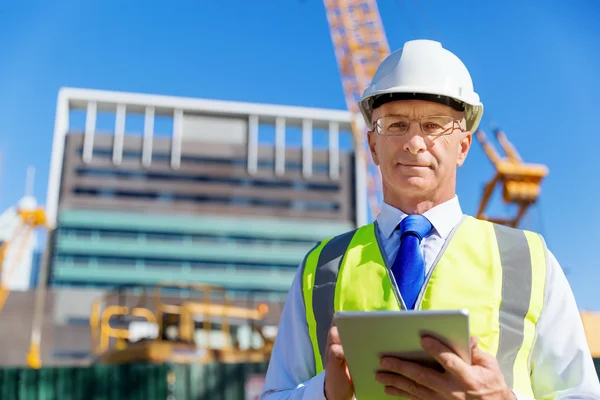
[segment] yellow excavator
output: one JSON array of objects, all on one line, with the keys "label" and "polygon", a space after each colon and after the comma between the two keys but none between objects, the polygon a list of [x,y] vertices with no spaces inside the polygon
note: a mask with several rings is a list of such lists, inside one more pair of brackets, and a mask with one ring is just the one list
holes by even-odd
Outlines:
[{"label": "yellow excavator", "polygon": [[[268,311],[268,306],[262,302],[255,308],[231,305],[226,289],[220,286],[191,283],[162,283],[152,288],[142,286],[141,291],[139,286],[131,290],[126,286],[119,287],[95,300],[93,304],[90,321],[92,342],[91,347],[97,363],[118,364],[139,362],[162,363],[166,362],[187,363],[236,363],[263,362],[269,359],[275,338],[265,334],[262,323]],[[126,304],[132,298],[136,304]]]}]

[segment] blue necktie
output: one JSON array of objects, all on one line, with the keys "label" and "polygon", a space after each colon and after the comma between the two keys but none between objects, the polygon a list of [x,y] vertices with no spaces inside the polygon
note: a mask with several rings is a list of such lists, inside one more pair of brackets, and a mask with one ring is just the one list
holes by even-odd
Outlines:
[{"label": "blue necktie", "polygon": [[399,227],[401,234],[401,238],[400,247],[392,268],[393,273],[401,295],[408,309],[413,309],[418,295],[425,280],[425,264],[423,256],[419,246],[421,241],[429,232],[432,228],[432,225],[428,219],[421,215],[409,215],[400,222]]}]

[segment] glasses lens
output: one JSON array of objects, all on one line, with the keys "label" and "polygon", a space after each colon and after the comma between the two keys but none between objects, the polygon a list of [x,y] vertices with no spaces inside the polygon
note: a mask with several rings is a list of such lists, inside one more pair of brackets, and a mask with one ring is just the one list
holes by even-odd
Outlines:
[{"label": "glasses lens", "polygon": [[378,129],[380,134],[385,135],[401,135],[405,133],[408,129],[411,121],[407,118],[398,116],[389,116],[380,118],[377,122]]},{"label": "glasses lens", "polygon": [[452,117],[444,116],[429,116],[427,117],[423,117],[421,121],[421,126],[424,133],[428,135],[437,136],[448,134],[453,131],[454,124],[454,120]]}]

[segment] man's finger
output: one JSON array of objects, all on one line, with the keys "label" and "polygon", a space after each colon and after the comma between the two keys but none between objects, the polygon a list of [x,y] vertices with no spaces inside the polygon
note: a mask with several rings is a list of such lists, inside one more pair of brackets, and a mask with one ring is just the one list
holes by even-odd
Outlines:
[{"label": "man's finger", "polygon": [[496,359],[492,356],[479,348],[475,348],[472,352],[472,364],[475,365],[481,366],[487,369],[493,370],[494,369],[498,369],[498,363]]},{"label": "man's finger", "polygon": [[473,336],[471,336],[470,339],[470,343],[471,351],[478,346],[479,339],[477,337]]},{"label": "man's finger", "polygon": [[339,344],[332,344],[329,348],[326,357],[331,357],[336,360],[340,362],[344,361],[346,359],[345,358],[342,346]]},{"label": "man's finger", "polygon": [[430,389],[437,392],[444,393],[448,392],[449,389],[446,381],[441,373],[430,368],[425,367],[418,364],[393,357],[383,357],[380,363],[380,367],[384,370],[400,375],[408,379],[416,384]]},{"label": "man's finger", "polygon": [[386,386],[384,390],[384,392],[388,395],[414,400],[424,400],[409,393],[392,386]]},{"label": "man's finger", "polygon": [[328,333],[327,344],[327,349],[325,357],[325,364],[329,360],[335,360],[335,362],[340,363],[344,362],[345,358],[343,350],[339,336],[337,328],[333,326]]},{"label": "man's finger", "polygon": [[436,393],[433,390],[406,377],[392,373],[382,371],[376,374],[376,380],[387,388],[386,393],[390,394],[388,390],[395,387],[396,392],[405,393],[405,397],[416,399],[423,399],[432,400],[438,397]]},{"label": "man's finger", "polygon": [[423,348],[433,357],[439,362],[446,371],[458,377],[464,378],[466,380],[469,376],[469,365],[457,355],[449,348],[437,340],[430,337],[424,337],[421,342]]}]

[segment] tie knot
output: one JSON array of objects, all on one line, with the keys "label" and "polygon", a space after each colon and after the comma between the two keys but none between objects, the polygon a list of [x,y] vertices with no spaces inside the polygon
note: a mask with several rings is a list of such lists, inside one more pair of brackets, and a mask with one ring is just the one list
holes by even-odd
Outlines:
[{"label": "tie knot", "polygon": [[399,225],[402,238],[408,233],[412,233],[418,236],[420,241],[429,233],[432,228],[432,224],[425,216],[421,215],[409,215],[402,220]]}]

